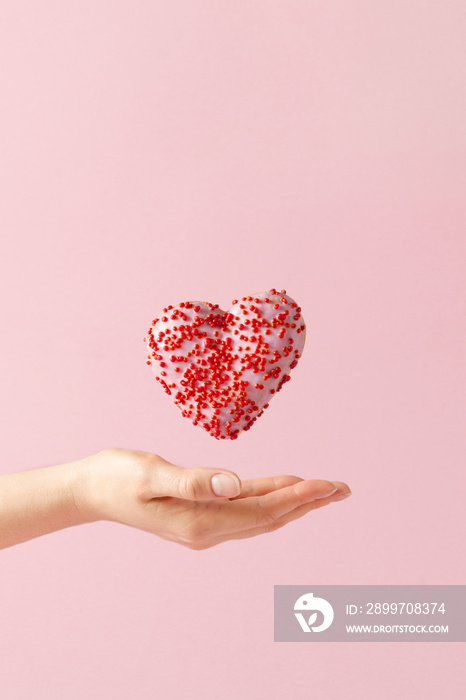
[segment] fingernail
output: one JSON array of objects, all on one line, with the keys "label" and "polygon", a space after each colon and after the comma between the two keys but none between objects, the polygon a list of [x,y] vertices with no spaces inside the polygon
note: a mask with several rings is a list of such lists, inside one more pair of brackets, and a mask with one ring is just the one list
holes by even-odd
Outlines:
[{"label": "fingernail", "polygon": [[218,496],[230,498],[239,495],[241,490],[239,482],[236,478],[231,475],[223,474],[217,474],[212,477],[211,482],[213,492]]},{"label": "fingernail", "polygon": [[349,491],[347,492],[346,492],[333,499],[334,503],[336,501],[342,500],[352,495],[352,493],[353,492]]},{"label": "fingernail", "polygon": [[325,492],[318,498],[324,498],[328,497],[336,492],[338,489],[339,488],[335,487],[334,488],[328,491],[329,492]]}]

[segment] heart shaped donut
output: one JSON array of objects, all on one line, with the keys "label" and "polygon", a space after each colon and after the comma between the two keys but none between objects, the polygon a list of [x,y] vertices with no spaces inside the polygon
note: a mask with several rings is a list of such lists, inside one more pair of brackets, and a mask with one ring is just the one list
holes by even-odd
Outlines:
[{"label": "heart shaped donut", "polygon": [[248,430],[268,406],[270,400],[290,378],[289,374],[301,356],[305,341],[305,326],[299,305],[283,291],[272,289],[268,292],[245,296],[239,301],[234,299],[228,312],[209,302],[185,302],[165,308],[152,324],[144,340],[148,350],[147,362],[166,393],[172,396],[182,415],[217,439],[236,439],[243,430]]}]

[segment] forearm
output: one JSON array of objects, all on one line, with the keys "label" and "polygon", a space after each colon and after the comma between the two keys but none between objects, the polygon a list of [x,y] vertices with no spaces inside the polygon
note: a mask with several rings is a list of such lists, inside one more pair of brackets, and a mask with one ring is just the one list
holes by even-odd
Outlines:
[{"label": "forearm", "polygon": [[71,462],[69,463],[0,476],[0,549],[8,547],[61,529],[88,522],[79,507],[78,501],[82,479],[81,462]]},{"label": "forearm", "polygon": [[8,547],[58,530],[85,523],[106,520],[132,526],[194,549],[205,549],[230,539],[240,539],[270,532],[315,509],[349,496],[351,492],[346,483],[317,479],[307,480],[291,475],[264,477],[241,482],[239,476],[232,471],[207,467],[184,468],[170,463],[154,453],[116,448],[108,448],[78,461],[0,476],[0,549]]}]

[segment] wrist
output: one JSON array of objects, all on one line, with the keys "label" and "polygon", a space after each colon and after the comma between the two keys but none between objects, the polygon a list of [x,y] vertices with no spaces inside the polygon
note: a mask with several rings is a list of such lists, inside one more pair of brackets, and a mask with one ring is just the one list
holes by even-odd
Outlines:
[{"label": "wrist", "polygon": [[83,506],[81,495],[83,491],[82,486],[85,480],[85,471],[80,462],[72,462],[4,475],[0,477],[0,549],[65,528],[89,522],[89,513]]},{"label": "wrist", "polygon": [[99,500],[94,475],[94,463],[96,455],[92,455],[79,460],[69,463],[69,490],[75,509],[79,514],[82,523],[86,523],[95,522],[102,519],[99,510]]},{"label": "wrist", "polygon": [[122,514],[119,507],[122,496],[131,490],[133,464],[128,472],[128,463],[126,451],[115,448],[107,448],[73,463],[73,476],[72,480],[75,502],[84,522],[93,522],[103,520],[120,522]]}]

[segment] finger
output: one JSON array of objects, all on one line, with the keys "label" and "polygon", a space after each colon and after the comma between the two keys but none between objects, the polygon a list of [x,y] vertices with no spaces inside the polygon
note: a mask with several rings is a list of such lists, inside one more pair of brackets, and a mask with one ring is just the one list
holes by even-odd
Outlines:
[{"label": "finger", "polygon": [[144,498],[149,499],[169,496],[193,501],[204,500],[212,500],[220,498],[233,498],[241,492],[241,482],[238,476],[232,471],[220,469],[198,467],[194,468],[183,468],[170,463],[160,457],[156,457],[150,464],[147,470],[148,482],[144,490]]},{"label": "finger", "polygon": [[310,503],[321,498],[327,497],[336,492],[338,488],[333,482],[324,480],[316,480],[311,480],[303,481],[283,489],[258,497],[257,501],[263,514],[265,520],[264,525],[272,520],[276,521],[285,515],[299,507]]},{"label": "finger", "polygon": [[343,495],[338,489],[337,491],[326,497],[319,498],[309,503],[304,504],[298,507],[284,515],[277,520],[273,524],[272,530],[283,526],[293,521],[302,517],[311,511],[313,511],[347,497],[351,493],[346,493]]},{"label": "finger", "polygon": [[231,500],[222,502],[221,516],[216,524],[218,534],[223,535],[256,527],[270,526],[282,516],[300,506],[313,501],[318,498],[324,498],[338,489],[331,482],[323,480],[303,481],[266,494],[262,496]]},{"label": "finger", "polygon": [[348,486],[344,482],[332,481],[338,487],[336,491],[328,496],[323,497],[297,507],[293,510],[283,516],[276,521],[280,527],[288,523],[301,517],[309,512],[343,499],[351,495],[351,492]]},{"label": "finger", "polygon": [[338,490],[332,497],[332,502],[346,498],[352,494],[350,487],[346,483],[338,481],[334,481],[335,485],[338,486]]},{"label": "finger", "polygon": [[[241,493],[237,496],[229,500],[234,500],[254,496],[259,496],[292,485],[305,480],[300,477],[289,475],[278,475],[280,476],[267,477],[248,480],[243,480]],[[346,483],[334,480],[331,481],[339,491],[347,491],[349,496],[351,492]]]},{"label": "finger", "polygon": [[[291,522],[304,516],[309,512],[346,498],[350,496],[351,492],[348,486],[343,482],[334,481],[333,483],[339,486],[337,490],[329,496],[322,497],[298,507],[284,515],[270,525],[254,528],[248,531],[237,533],[238,536],[243,537],[253,536],[278,529]],[[234,534],[234,539],[238,538]]]},{"label": "finger", "polygon": [[199,548],[209,548],[215,545],[228,540],[248,538],[272,532],[283,527],[294,520],[298,519],[310,512],[347,497],[352,493],[341,493],[339,488],[335,493],[327,497],[324,497],[298,507],[291,511],[274,522],[264,525],[225,534],[212,538],[207,538],[203,543],[199,542]]},{"label": "finger", "polygon": [[280,475],[278,476],[266,477],[242,481],[242,489],[240,494],[231,500],[240,499],[255,496],[265,495],[265,494],[294,484],[304,480],[299,477],[288,475]]}]

